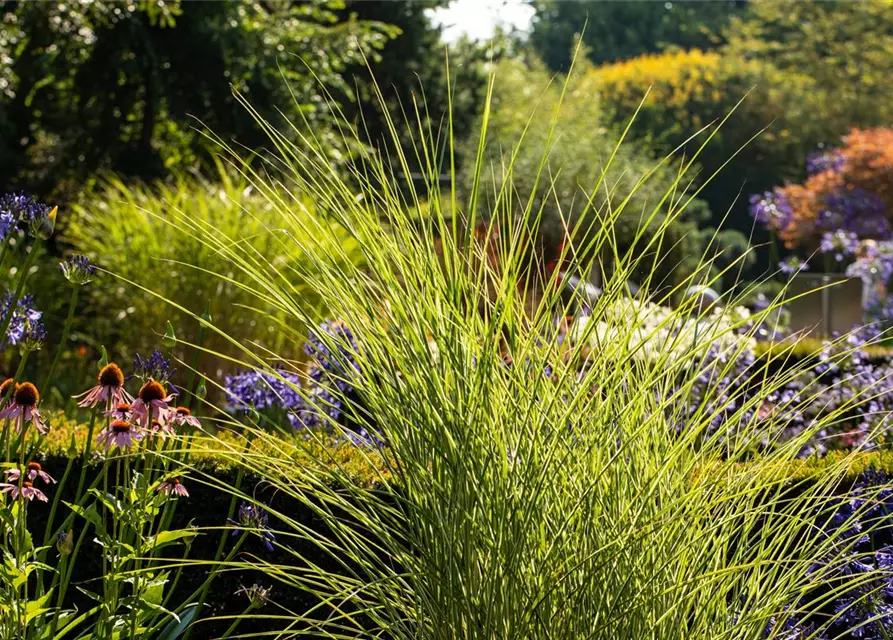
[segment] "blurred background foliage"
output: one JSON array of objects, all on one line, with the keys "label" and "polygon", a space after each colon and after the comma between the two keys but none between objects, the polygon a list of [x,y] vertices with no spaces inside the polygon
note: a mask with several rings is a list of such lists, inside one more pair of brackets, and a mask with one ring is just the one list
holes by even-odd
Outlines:
[{"label": "blurred background foliage", "polygon": [[[807,180],[804,158],[817,149],[838,145],[849,130],[893,125],[893,4],[892,0],[775,2],[768,0],[641,2],[525,0],[533,14],[528,31],[498,32],[487,42],[460,38],[449,43],[449,81],[443,27],[434,14],[451,0],[352,0],[192,2],[165,0],[38,2],[0,0],[0,183],[60,204],[59,233],[36,265],[35,303],[44,311],[51,344],[59,337],[69,291],[56,266],[66,252],[86,252],[104,268],[138,282],[163,282],[170,295],[198,313],[210,298],[213,314],[234,291],[211,291],[206,279],[164,261],[198,259],[223,270],[163,220],[172,207],[233,234],[250,233],[251,224],[275,225],[244,183],[219,167],[212,133],[247,156],[276,160],[254,114],[271,122],[297,145],[305,134],[324,142],[333,170],[349,172],[367,152],[393,153],[386,116],[373,106],[378,91],[398,123],[398,139],[406,146],[418,139],[418,127],[399,126],[405,118],[444,140],[448,106],[452,104],[460,193],[466,190],[489,73],[495,72],[495,109],[487,146],[487,161],[498,175],[502,158],[516,142],[534,104],[539,110],[512,176],[520,191],[533,189],[537,154],[578,41],[583,41],[548,162],[555,189],[538,195],[553,223],[578,211],[640,103],[596,206],[616,206],[640,176],[669,153],[669,161],[635,197],[616,230],[621,239],[634,236],[639,212],[676,180],[676,170],[734,108],[677,194],[698,192],[685,219],[672,230],[677,241],[657,259],[662,280],[675,283],[698,266],[694,260],[710,246],[725,263],[769,239],[748,214],[748,195]],[[121,357],[151,346],[169,316],[187,339],[196,329],[172,311],[130,291],[109,275],[101,275],[80,302],[68,360],[93,356],[95,345],[104,344]],[[270,328],[252,325],[232,307],[233,331],[262,340]],[[359,146],[336,125],[334,108],[361,134]],[[761,259],[749,275],[757,277],[770,261]],[[240,95],[258,111],[252,115],[239,101]],[[707,185],[707,178],[728,161],[726,168]]]},{"label": "blurred background foliage", "polygon": [[[565,225],[574,226],[592,199],[583,228],[593,226],[593,218],[610,209],[616,210],[632,194],[614,228],[621,250],[641,252],[634,241],[643,219],[671,190],[676,192],[662,207],[663,213],[649,222],[650,227],[659,228],[669,207],[678,208],[693,195],[689,185],[691,177],[679,177],[681,163],[672,160],[655,171],[656,157],[649,154],[650,145],[635,142],[619,145],[621,137],[604,107],[609,103],[601,98],[596,67],[584,59],[568,79],[560,75],[554,78],[538,59],[505,58],[498,63],[484,165],[496,185],[507,179],[506,170],[511,162],[511,181],[519,211],[526,206],[530,194],[535,193],[533,211],[543,210],[544,232],[558,242]],[[645,263],[656,281],[672,287],[693,274],[715,230],[709,226],[710,213],[704,200],[696,198],[686,205],[686,213],[667,233],[668,241],[653,261]],[[470,185],[479,133],[474,133],[460,150],[466,173],[460,184],[467,190]],[[747,247],[746,237],[729,232],[722,237],[726,254]],[[548,149],[545,175],[538,177],[542,155]],[[493,200],[495,191],[488,186],[483,197]],[[552,131],[553,120],[560,107],[556,128]],[[605,170],[605,180],[593,194]],[[525,142],[519,146],[523,134]]]}]

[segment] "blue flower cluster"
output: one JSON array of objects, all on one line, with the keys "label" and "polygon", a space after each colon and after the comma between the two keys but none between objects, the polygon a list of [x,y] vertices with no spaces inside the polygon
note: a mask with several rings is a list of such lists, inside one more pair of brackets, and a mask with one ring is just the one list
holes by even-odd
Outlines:
[{"label": "blue flower cluster", "polygon": [[855,254],[859,246],[859,237],[853,232],[839,229],[832,232],[826,232],[823,236],[820,243],[820,250],[826,253],[833,254],[835,261],[839,263]]},{"label": "blue flower cluster", "polygon": [[[360,370],[357,359],[358,345],[352,332],[342,321],[326,321],[310,334],[303,350],[311,358],[307,388],[302,388],[298,374],[282,370],[271,373],[252,371],[226,377],[225,386],[230,404],[235,413],[243,415],[253,410],[274,416],[282,412],[293,428],[318,428],[330,430],[337,424],[346,429],[347,437],[359,444],[380,444],[378,437],[353,420],[360,409],[353,381]],[[345,406],[350,406],[352,411],[345,411]]]},{"label": "blue flower cluster", "polygon": [[284,370],[278,370],[274,373],[249,371],[225,377],[225,386],[228,399],[236,414],[245,415],[253,410],[259,412],[283,412],[293,427],[301,426],[305,407],[300,392],[300,381],[297,375]]},{"label": "blue flower cluster", "polygon": [[844,156],[838,151],[832,150],[823,152],[821,151],[812,153],[807,157],[806,166],[807,172],[810,176],[827,171],[839,172],[844,168],[845,162]]},{"label": "blue flower cluster", "polygon": [[55,222],[55,209],[51,209],[48,205],[39,202],[32,196],[20,192],[18,193],[8,193],[0,197],[0,241],[5,240],[12,229],[20,223],[34,235],[43,238],[48,238],[52,233]]},{"label": "blue flower cluster", "polygon": [[[893,523],[893,486],[886,474],[868,471],[854,487],[853,497],[834,513],[819,518],[817,525],[822,535],[833,536],[833,545],[836,549],[829,559],[812,566],[806,575],[817,575],[817,589],[828,590],[829,584],[838,591],[821,614],[830,618],[832,622],[827,630],[833,638],[858,638],[866,640],[884,640],[893,637],[893,546],[889,545]],[[815,631],[814,622],[806,625],[792,616],[788,618],[792,629]],[[825,638],[825,635],[782,635],[774,637],[789,638]]]},{"label": "blue flower cluster", "polygon": [[260,537],[267,550],[271,552],[274,550],[273,544],[276,540],[274,533],[269,529],[268,522],[268,512],[262,507],[256,504],[246,502],[242,502],[238,510],[237,520],[229,519],[230,524],[235,525],[231,535],[236,536],[243,532],[243,529]]},{"label": "blue flower cluster", "polygon": [[78,285],[83,285],[89,283],[94,275],[96,270],[95,266],[91,264],[89,259],[83,255],[72,255],[67,258],[65,262],[60,263],[60,267],[66,279],[73,284]]},{"label": "blue flower cluster", "polygon": [[793,210],[785,195],[777,189],[760,194],[756,194],[750,197],[750,213],[756,222],[772,230],[782,230],[789,225],[793,217]]},{"label": "blue flower cluster", "polygon": [[801,260],[794,255],[779,263],[779,269],[782,274],[789,277],[803,271],[807,270],[810,265],[806,262]]},{"label": "blue flower cluster", "polygon": [[[763,433],[754,444],[756,448],[768,446],[771,441],[787,441],[799,435],[823,416],[840,411],[833,427],[821,431],[801,447],[800,456],[821,455],[832,449],[873,448],[893,438],[893,365],[886,361],[874,362],[865,350],[865,336],[853,334],[844,344],[833,347],[828,344],[813,366],[771,393],[765,393],[760,384],[766,364],[748,349],[732,362],[712,349],[700,365],[699,374],[690,387],[675,390],[680,402],[674,407],[673,420],[680,431],[697,416],[710,416],[709,436],[716,433]],[[764,431],[771,426],[774,430],[771,434]]]},{"label": "blue flower cluster", "polygon": [[[309,375],[312,385],[310,392],[310,405],[316,409],[307,415],[308,426],[324,426],[328,420],[336,422],[342,417],[345,399],[351,396],[355,391],[350,379],[360,370],[356,358],[358,347],[352,332],[342,321],[326,321],[319,326],[316,332],[312,332],[304,348],[306,354],[313,359]],[[327,343],[336,345],[335,353],[328,347]],[[322,334],[326,335],[326,340],[322,339]]]},{"label": "blue flower cluster", "polygon": [[831,232],[840,230],[852,233],[860,238],[889,239],[893,231],[886,217],[884,204],[878,195],[859,188],[831,193],[827,197],[823,207],[817,214],[817,228]]},{"label": "blue flower cluster", "polygon": [[4,341],[0,342],[0,348],[4,348],[7,344],[12,346],[24,344],[31,348],[39,348],[46,338],[46,331],[44,326],[41,322],[42,312],[35,309],[33,297],[29,294],[19,298],[14,308],[11,309],[14,293],[10,291],[6,291],[0,300],[0,319],[4,322],[8,320],[9,324]]},{"label": "blue flower cluster", "polygon": [[168,382],[177,369],[171,367],[171,359],[165,359],[159,351],[155,350],[148,358],[143,358],[137,353],[134,360],[133,367],[134,375],[139,379],[145,381],[151,379],[163,383]]}]

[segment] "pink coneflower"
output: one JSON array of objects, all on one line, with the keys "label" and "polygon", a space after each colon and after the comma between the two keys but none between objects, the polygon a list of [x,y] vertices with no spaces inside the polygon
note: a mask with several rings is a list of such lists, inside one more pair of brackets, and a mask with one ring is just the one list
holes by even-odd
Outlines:
[{"label": "pink coneflower", "polygon": [[113,447],[117,447],[120,449],[125,449],[130,447],[141,440],[143,436],[130,422],[123,420],[115,420],[97,436],[97,443],[104,445],[107,452]]},{"label": "pink coneflower", "polygon": [[131,412],[131,404],[127,402],[123,402],[117,404],[114,408],[108,411],[104,412],[104,414],[118,420],[126,420],[129,416]]},{"label": "pink coneflower", "polygon": [[[39,477],[45,484],[55,484],[55,479],[42,470],[41,464],[35,462],[29,462],[25,473],[28,481],[32,482]],[[9,469],[5,471],[8,482],[17,483],[22,475],[20,469]]]},{"label": "pink coneflower", "polygon": [[32,422],[41,434],[46,434],[47,428],[41,419],[39,412],[36,407],[41,397],[35,385],[27,381],[17,386],[13,394],[12,399],[8,406],[0,410],[0,419],[7,418],[13,420],[17,432],[21,432],[26,422]]},{"label": "pink coneflower", "polygon": [[146,429],[150,426],[149,414],[151,409],[152,418],[164,424],[168,421],[168,417],[171,410],[168,404],[174,398],[175,394],[168,395],[163,385],[154,380],[149,380],[140,389],[137,397],[131,404],[131,412],[136,422]]},{"label": "pink coneflower", "polygon": [[130,403],[134,400],[124,388],[124,377],[120,368],[115,363],[110,363],[102,368],[97,378],[98,384],[87,391],[73,398],[79,399],[78,406],[83,407],[93,407],[100,403],[106,403],[110,402],[113,404]]},{"label": "pink coneflower", "polygon": [[176,477],[169,480],[164,481],[159,484],[157,488],[158,492],[168,495],[175,495],[179,497],[188,497],[189,494],[186,488],[180,482],[180,478]]},{"label": "pink coneflower", "polygon": [[174,435],[175,432],[171,424],[172,423],[163,423],[157,419],[153,419],[151,423],[150,430],[154,435],[160,432],[167,435]]},{"label": "pink coneflower", "polygon": [[9,388],[14,385],[17,389],[19,385],[15,383],[14,378],[8,378],[2,383],[0,383],[0,411],[7,406],[7,394],[10,395],[9,401],[13,400],[11,396],[16,392],[14,388],[11,393]]},{"label": "pink coneflower", "polygon": [[48,502],[47,496],[41,491],[33,486],[31,482],[25,481],[20,489],[19,484],[4,483],[0,483],[0,493],[9,493],[14,500],[22,497],[30,501],[36,498],[41,501]]},{"label": "pink coneflower", "polygon": [[201,426],[200,421],[194,416],[193,416],[188,408],[182,406],[178,406],[171,416],[171,423],[177,425],[189,425],[196,428],[200,428]]}]

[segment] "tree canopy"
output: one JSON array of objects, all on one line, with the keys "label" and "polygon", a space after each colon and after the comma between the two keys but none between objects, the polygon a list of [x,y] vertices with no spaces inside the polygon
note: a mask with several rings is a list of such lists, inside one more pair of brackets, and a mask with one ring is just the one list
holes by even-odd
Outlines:
[{"label": "tree canopy", "polygon": [[581,34],[590,60],[596,63],[612,62],[649,53],[656,53],[669,48],[712,48],[722,43],[722,31],[732,16],[740,11],[745,4],[743,0],[721,0],[714,2],[685,0],[669,2],[606,2],[599,0],[530,0],[535,10],[529,42],[550,69],[567,71],[575,39]]}]

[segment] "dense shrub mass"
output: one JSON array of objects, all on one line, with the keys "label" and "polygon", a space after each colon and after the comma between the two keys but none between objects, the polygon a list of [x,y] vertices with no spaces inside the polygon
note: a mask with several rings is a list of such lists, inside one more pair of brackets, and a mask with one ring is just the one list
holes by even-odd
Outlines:
[{"label": "dense shrub mass", "polygon": [[[591,70],[593,88],[599,96],[613,126],[624,129],[629,122],[633,138],[647,141],[665,153],[678,152],[690,158],[710,135],[712,139],[697,158],[704,169],[703,181],[721,166],[727,167],[705,188],[704,195],[719,220],[732,204],[728,194],[737,192],[745,175],[750,191],[772,185],[776,180],[798,177],[803,156],[824,139],[821,120],[816,119],[811,101],[813,82],[809,77],[791,72],[783,73],[766,61],[747,61],[713,52],[691,51],[648,55]],[[734,228],[747,229],[747,218],[735,216],[729,221]]]},{"label": "dense shrub mass", "polygon": [[840,231],[859,239],[889,240],[893,231],[890,218],[893,207],[893,129],[878,128],[866,130],[854,129],[844,137],[841,145],[810,156],[807,164],[808,178],[802,183],[788,184],[778,189],[775,196],[791,211],[787,224],[779,228],[779,236],[793,246],[801,245],[807,251],[817,248],[825,235]]},{"label": "dense shrub mass", "polygon": [[[169,319],[182,339],[195,344],[202,326],[196,318],[209,311],[219,328],[235,339],[256,339],[287,357],[298,356],[297,350],[289,353],[287,345],[301,342],[309,327],[282,325],[284,309],[292,302],[318,309],[320,319],[325,317],[324,304],[303,283],[308,267],[299,248],[289,240],[289,233],[303,233],[314,222],[296,221],[286,228],[276,213],[245,180],[232,179],[221,172],[219,185],[183,176],[174,181],[149,185],[128,185],[117,179],[109,180],[73,211],[64,238],[75,250],[99,261],[112,275],[87,290],[84,311],[89,317],[92,338],[101,344],[116,345],[115,356],[130,360],[135,351],[150,351]],[[220,244],[244,253],[241,260],[264,261],[283,266],[282,274],[292,286],[292,301],[277,300],[248,289],[249,279],[238,271],[234,258],[208,243],[209,235],[219,239]],[[164,304],[147,291],[135,295],[134,286],[152,290],[158,282],[166,282],[164,297],[172,304]],[[215,335],[208,334],[209,346],[229,354],[232,347]],[[339,250],[345,259],[351,259],[351,242],[345,233]],[[307,219],[322,217],[308,200],[302,210]],[[214,371],[210,358],[199,360],[200,370]],[[126,247],[126,251],[109,251],[109,247]]]},{"label": "dense shrub mass", "polygon": [[[579,70],[569,79],[566,88],[551,79],[541,64],[535,61],[504,60],[497,69],[493,101],[495,106],[487,132],[484,162],[484,177],[502,182],[501,172],[510,166],[511,184],[522,193],[535,194],[531,210],[544,217],[540,229],[557,246],[567,225],[581,224],[583,228],[593,228],[609,208],[623,211],[613,222],[618,244],[623,256],[647,251],[650,260],[641,263],[634,279],[641,281],[649,272],[655,285],[675,286],[696,271],[715,230],[702,224],[711,217],[702,199],[694,198],[688,182],[678,182],[677,165],[654,166],[654,159],[649,157],[645,146],[625,145],[617,148],[618,137],[605,113],[612,103],[601,95],[595,71]],[[746,252],[747,240],[723,232],[709,250],[722,255],[730,263]],[[462,182],[464,192],[473,186],[474,160],[479,140],[471,135],[461,150],[467,164]],[[641,236],[652,237],[659,230],[666,238],[660,249],[645,248]],[[685,215],[674,218],[667,229],[661,229],[669,211],[685,207]],[[487,207],[494,207],[497,193],[481,194]],[[653,207],[660,209],[657,217],[643,219],[642,211]],[[560,123],[553,132],[548,119],[561,112]],[[522,198],[512,204],[519,211],[531,205]],[[544,164],[540,150],[550,148]],[[530,105],[536,108],[535,118],[530,119]],[[602,257],[605,264],[613,262],[610,256]],[[671,190],[671,196],[664,201],[664,195]]]}]

